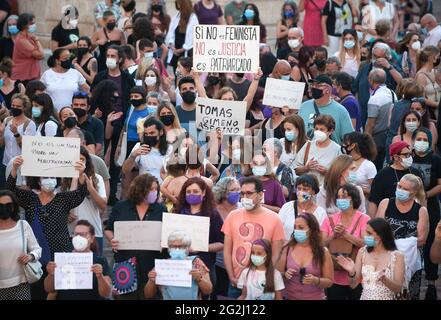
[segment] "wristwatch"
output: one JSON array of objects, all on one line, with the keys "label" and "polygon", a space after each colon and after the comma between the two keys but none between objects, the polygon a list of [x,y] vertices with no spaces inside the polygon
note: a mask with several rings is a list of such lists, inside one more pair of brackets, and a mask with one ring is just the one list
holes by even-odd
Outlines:
[{"label": "wristwatch", "polygon": [[387,68],[387,71],[392,71],[390,70],[394,69],[392,65],[391,64],[389,68]]}]

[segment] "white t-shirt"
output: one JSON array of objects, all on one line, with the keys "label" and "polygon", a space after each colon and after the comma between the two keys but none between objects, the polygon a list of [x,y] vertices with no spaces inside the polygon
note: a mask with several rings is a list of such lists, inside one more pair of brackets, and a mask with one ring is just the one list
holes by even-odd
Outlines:
[{"label": "white t-shirt", "polygon": [[[266,280],[265,271],[251,270],[248,275],[249,268],[245,268],[242,272],[239,278],[237,287],[242,290],[246,285],[247,293],[246,300],[274,300],[275,296],[275,292],[269,293],[264,293],[264,289]],[[275,269],[274,274],[274,283],[275,291],[279,291],[285,288],[281,273]]]},{"label": "white t-shirt", "polygon": [[[281,218],[284,229],[285,235],[285,240],[289,240],[294,230],[295,216],[294,205],[294,201],[291,201],[284,204],[279,212],[280,219]],[[320,227],[327,216],[326,210],[319,206],[317,206],[316,210],[312,213],[317,220]],[[302,214],[299,211],[298,214]]]},{"label": "white t-shirt", "polygon": [[[158,179],[159,184],[162,184],[163,181],[160,175],[160,171],[164,164],[164,163],[169,157],[173,150],[173,148],[170,144],[167,151],[168,152],[164,155],[161,154],[158,149],[154,148],[147,154],[136,157],[135,162],[139,170],[140,175],[148,173],[154,176]],[[139,141],[132,150],[131,154],[140,147]]]},{"label": "white t-shirt", "polygon": [[[345,62],[342,66],[342,72],[345,72],[352,76],[354,79],[356,78],[358,74],[359,66],[355,57],[350,57],[346,52],[345,57]],[[338,52],[333,56],[339,57],[339,52]]]},{"label": "white t-shirt", "polygon": [[441,39],[441,26],[439,25],[432,29],[434,30],[429,31],[428,35],[425,39],[423,45],[423,47],[429,46],[430,45],[438,47],[438,43]]},{"label": "white t-shirt", "polygon": [[[323,148],[318,147],[316,142],[314,141],[311,142],[311,146],[307,158],[307,162],[313,158],[321,165],[327,168],[329,168],[332,163],[341,153],[341,147],[335,142],[331,140],[331,143],[327,147]],[[305,143],[301,150],[297,153],[295,162],[297,167],[301,167],[305,166],[304,160],[306,149],[309,143]],[[324,175],[312,169],[309,173],[314,174],[318,179],[321,186],[324,182]]]},{"label": "white t-shirt", "polygon": [[[389,20],[392,28],[392,22],[394,18],[395,14],[395,9],[394,4],[387,2],[385,3],[385,7],[381,10],[374,1],[371,1],[369,5],[365,6],[362,11],[363,18],[362,25],[363,27],[375,30],[375,25],[379,20],[384,19]],[[368,41],[375,37],[369,34],[367,34],[365,40]]]},{"label": "white t-shirt", "polygon": [[54,106],[57,111],[66,106],[70,106],[72,103],[72,97],[74,93],[80,89],[80,87],[86,83],[86,79],[82,76],[80,72],[76,70],[71,68],[67,72],[63,73],[58,73],[50,69],[44,72],[41,77],[41,81],[47,86],[46,92],[51,96]]},{"label": "white t-shirt", "polygon": [[[77,220],[69,224],[68,227],[70,234],[73,235],[74,229],[76,224],[78,220],[86,220],[90,222],[95,229],[95,237],[103,237],[102,223],[100,210],[99,208],[92,199],[89,194],[83,201],[80,205],[71,211],[77,216]],[[98,180],[98,183],[96,189],[98,193],[101,198],[106,199],[106,192],[103,178],[99,174],[95,174],[95,176]]]},{"label": "white t-shirt", "polygon": [[[17,140],[12,132],[10,128],[11,122],[12,124],[13,119],[10,119],[4,131],[4,142],[5,148],[3,160],[3,164],[6,166],[12,158],[17,157],[15,156],[21,155],[22,151],[20,146],[18,145]],[[34,136],[36,132],[36,125],[31,119],[26,127],[26,131],[24,133],[24,125],[26,121],[22,124],[17,127],[17,132],[24,136]]]},{"label": "white t-shirt", "polygon": [[54,137],[57,133],[58,126],[54,121],[50,120],[47,121],[47,122],[39,124],[36,130],[36,132],[35,136],[42,136],[41,131],[42,133],[43,125],[44,127],[45,136],[52,137]]},{"label": "white t-shirt", "polygon": [[357,185],[362,187],[363,188],[369,188],[370,186],[368,180],[371,179],[375,178],[376,174],[377,174],[377,170],[373,162],[369,160],[365,159],[360,166],[357,171]]}]

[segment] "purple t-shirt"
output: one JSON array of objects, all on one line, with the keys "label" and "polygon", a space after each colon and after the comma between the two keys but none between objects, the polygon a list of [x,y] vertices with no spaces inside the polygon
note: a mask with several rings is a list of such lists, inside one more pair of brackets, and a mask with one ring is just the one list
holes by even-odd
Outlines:
[{"label": "purple t-shirt", "polygon": [[280,208],[285,204],[285,197],[284,197],[282,188],[280,184],[277,180],[273,179],[268,179],[270,180],[263,181],[264,196],[264,200],[265,204],[272,206],[276,206]]},{"label": "purple t-shirt", "polygon": [[218,25],[218,18],[223,16],[223,13],[221,8],[219,5],[215,4],[214,8],[210,9],[207,9],[202,3],[202,1],[200,1],[194,5],[194,9],[198,19],[200,25]]},{"label": "purple t-shirt", "polygon": [[350,94],[346,96],[340,101],[340,104],[344,106],[347,110],[349,114],[351,119],[356,119],[356,126],[355,131],[360,132],[361,121],[361,117],[360,106],[356,98],[351,94]]}]

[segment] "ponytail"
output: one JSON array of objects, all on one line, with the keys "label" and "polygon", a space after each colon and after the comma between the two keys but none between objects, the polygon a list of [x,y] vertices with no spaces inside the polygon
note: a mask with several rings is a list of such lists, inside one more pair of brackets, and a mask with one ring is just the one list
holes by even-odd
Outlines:
[{"label": "ponytail", "polygon": [[413,174],[407,174],[403,176],[403,180],[404,179],[412,183],[415,191],[416,191],[415,197],[417,200],[419,204],[423,205],[426,201],[426,194],[424,189],[424,185],[420,177],[417,176]]}]

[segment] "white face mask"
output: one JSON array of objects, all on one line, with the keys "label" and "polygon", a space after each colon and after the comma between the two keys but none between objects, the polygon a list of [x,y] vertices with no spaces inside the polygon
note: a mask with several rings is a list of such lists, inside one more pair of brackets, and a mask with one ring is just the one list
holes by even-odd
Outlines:
[{"label": "white face mask", "polygon": [[72,238],[72,243],[75,250],[81,252],[87,249],[88,245],[88,240],[85,238],[79,235],[76,236]]},{"label": "white face mask", "polygon": [[54,178],[45,178],[40,180],[41,189],[44,191],[49,192],[51,192],[55,190],[57,184],[57,180]]},{"label": "white face mask", "polygon": [[323,142],[327,140],[328,136],[327,134],[319,130],[315,130],[314,133],[314,140],[316,140],[318,142]]},{"label": "white face mask", "polygon": [[288,43],[289,47],[293,49],[299,47],[300,43],[301,42],[297,39],[290,39],[292,40],[288,40]]},{"label": "white face mask", "polygon": [[154,56],[154,52],[146,52],[145,54],[144,52],[144,57],[147,58],[153,58]]},{"label": "white face mask", "polygon": [[145,84],[148,86],[154,86],[156,84],[157,80],[156,76],[149,76],[145,77]]},{"label": "white face mask", "polygon": [[410,156],[407,158],[402,159],[401,164],[405,169],[407,169],[411,167],[413,163],[413,159],[412,156]]},{"label": "white face mask", "polygon": [[411,133],[413,133],[418,127],[418,123],[416,122],[406,121],[405,124],[406,130],[410,132]]},{"label": "white face mask", "polygon": [[117,67],[117,63],[116,59],[112,58],[107,58],[106,61],[106,65],[108,69],[116,69]]},{"label": "white face mask", "polygon": [[414,42],[411,46],[411,48],[415,51],[417,51],[421,49],[421,42],[419,41]]},{"label": "white face mask", "polygon": [[246,198],[242,198],[241,201],[242,206],[248,211],[250,211],[254,209],[255,207],[255,205],[252,199]]},{"label": "white face mask", "polygon": [[429,143],[426,141],[415,141],[414,146],[415,150],[418,152],[426,152],[429,148]]},{"label": "white face mask", "polygon": [[232,152],[232,154],[233,160],[238,161],[240,161],[241,155],[241,150],[239,149],[234,149]]},{"label": "white face mask", "polygon": [[76,19],[71,20],[69,22],[70,26],[74,29],[77,28],[78,24],[78,20]]}]

